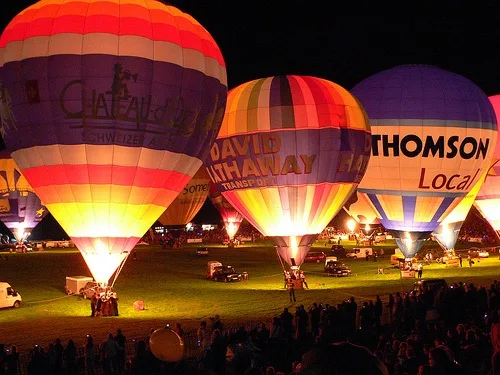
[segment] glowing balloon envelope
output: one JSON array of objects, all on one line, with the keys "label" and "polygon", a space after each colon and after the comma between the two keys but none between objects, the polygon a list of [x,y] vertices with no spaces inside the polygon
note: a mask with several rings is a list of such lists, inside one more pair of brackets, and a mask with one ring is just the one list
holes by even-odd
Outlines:
[{"label": "glowing balloon envelope", "polygon": [[49,211],[44,207],[32,188],[21,173],[14,160],[10,157],[10,153],[3,149],[0,153],[0,219],[12,232],[18,243],[22,243],[36,226],[45,216]]},{"label": "glowing balloon envelope", "polygon": [[353,193],[343,208],[360,226],[365,225],[380,224],[380,220],[377,216],[377,212],[371,202],[366,196],[357,192]]},{"label": "glowing balloon envelope", "polygon": [[206,170],[206,168],[203,164],[198,171],[179,195],[158,219],[162,225],[169,226],[176,226],[180,225],[184,226],[192,220],[202,207],[206,200],[209,194],[210,177]]},{"label": "glowing balloon envelope", "polygon": [[[500,162],[500,142],[498,139],[496,146],[486,178],[473,204],[493,228],[500,238]],[[497,121],[500,121],[500,95],[489,97],[497,117]]]},{"label": "glowing balloon envelope", "polygon": [[365,112],[354,96],[337,84],[320,78],[288,75],[265,78],[245,83],[230,91],[224,119],[219,134],[206,163],[209,174],[224,198],[256,228],[263,234],[273,238],[281,257],[290,265],[301,265],[312,243],[332,219],[355,189],[365,170],[370,154],[370,130]]},{"label": "glowing balloon envelope", "polygon": [[458,239],[461,227],[467,216],[484,182],[487,172],[485,171],[464,198],[460,202],[440,224],[432,233],[432,235],[439,244],[446,250],[453,250]]},{"label": "glowing balloon envelope", "polygon": [[219,191],[214,183],[210,183],[209,198],[220,214],[222,219],[228,236],[230,241],[233,240],[244,218],[222,195]]},{"label": "glowing balloon envelope", "polygon": [[181,337],[174,331],[168,328],[162,328],[154,331],[151,335],[149,341],[149,346],[152,353],[159,359],[166,362],[178,362],[184,357],[184,343]]},{"label": "glowing balloon envelope", "polygon": [[371,202],[383,226],[392,232],[400,249],[406,257],[412,257],[444,218],[453,210],[479,180],[486,168],[496,143],[497,125],[493,109],[487,97],[480,88],[464,77],[432,66],[414,65],[402,65],[373,75],[355,86],[352,91],[366,109],[372,129],[372,155],[365,175],[358,187],[358,193]]},{"label": "glowing balloon envelope", "polygon": [[0,110],[4,140],[18,166],[41,200],[80,250],[96,281],[105,284],[138,241],[182,190],[200,167],[220,127],[227,97],[227,81],[225,65],[220,51],[210,34],[193,18],[177,9],[157,1],[87,0],[83,2],[60,0],[42,0],[24,10],[9,23],[0,40]]}]

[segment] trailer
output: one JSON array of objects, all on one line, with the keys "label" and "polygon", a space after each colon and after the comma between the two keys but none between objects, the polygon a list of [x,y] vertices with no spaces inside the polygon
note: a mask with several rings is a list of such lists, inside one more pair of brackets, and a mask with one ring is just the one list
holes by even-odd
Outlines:
[{"label": "trailer", "polygon": [[66,277],[66,284],[65,289],[67,294],[69,295],[76,294],[80,294],[81,292],[85,287],[88,282],[92,282],[93,278],[92,277],[84,276],[68,276],[70,277]]},{"label": "trailer", "polygon": [[63,240],[55,241],[51,240],[45,242],[45,247],[48,248],[67,248],[74,247],[74,243],[70,240]]}]

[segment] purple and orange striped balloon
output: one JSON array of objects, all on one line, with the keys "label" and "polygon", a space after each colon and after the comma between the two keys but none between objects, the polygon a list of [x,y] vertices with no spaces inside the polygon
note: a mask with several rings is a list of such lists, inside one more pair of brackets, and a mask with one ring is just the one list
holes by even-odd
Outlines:
[{"label": "purple and orange striped balloon", "polygon": [[154,0],[42,0],[26,9],[13,19],[0,38],[0,65],[2,134],[6,144],[26,178],[53,215],[80,249],[96,279],[104,284],[137,242],[182,190],[200,167],[219,130],[227,97],[227,81],[225,65],[221,52],[208,31],[190,16],[173,7]]}]

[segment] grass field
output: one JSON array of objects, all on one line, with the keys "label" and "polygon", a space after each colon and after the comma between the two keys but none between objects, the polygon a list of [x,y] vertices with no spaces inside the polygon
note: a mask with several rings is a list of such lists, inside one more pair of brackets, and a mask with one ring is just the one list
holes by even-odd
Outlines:
[{"label": "grass field", "polygon": [[[0,343],[20,345],[21,350],[28,350],[37,342],[45,346],[59,336],[64,342],[71,337],[78,343],[82,342],[86,333],[90,333],[100,342],[109,333],[121,327],[128,337],[145,337],[152,327],[159,328],[168,323],[181,322],[185,330],[196,329],[200,321],[219,313],[225,325],[237,325],[248,323],[268,322],[286,307],[290,307],[287,291],[283,289],[283,277],[280,265],[273,246],[243,246],[232,249],[221,247],[210,247],[210,256],[198,257],[194,247],[177,250],[164,250],[154,246],[137,246],[137,260],[128,259],[114,286],[119,298],[119,317],[90,318],[90,302],[78,296],[67,296],[64,291],[65,276],[90,275],[81,255],[76,249],[47,251],[24,254],[8,254],[8,260],[0,259],[0,281],[7,281],[23,295],[23,305],[18,309],[4,309],[0,311]],[[346,278],[329,277],[323,273],[323,264],[305,263],[301,268],[306,273],[310,290],[296,290],[297,304],[302,304],[307,308],[314,302],[337,303],[354,295],[358,303],[365,299],[373,299],[378,293],[383,299],[391,292],[411,290],[414,279],[400,279],[399,271],[389,268],[389,254],[376,262],[361,260],[346,261],[353,269],[353,276]],[[450,282],[461,281],[487,285],[499,276],[500,261],[496,256],[476,263],[474,267],[450,268],[437,264],[424,267],[424,278],[444,277]],[[206,280],[206,265],[208,260],[218,260],[225,264],[231,264],[239,272],[249,272],[249,281],[233,283],[218,283]],[[133,302],[139,299],[145,301],[145,310],[136,312],[133,308]],[[320,244],[312,250],[328,252],[329,248]],[[381,275],[376,273],[379,265],[385,266],[385,273]],[[385,246],[386,250],[395,246]]]}]

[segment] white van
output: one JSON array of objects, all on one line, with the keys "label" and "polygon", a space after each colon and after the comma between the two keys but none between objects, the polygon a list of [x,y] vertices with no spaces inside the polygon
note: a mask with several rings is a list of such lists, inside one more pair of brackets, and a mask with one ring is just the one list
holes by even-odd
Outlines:
[{"label": "white van", "polygon": [[21,295],[15,290],[6,282],[0,282],[0,308],[13,307],[17,308],[21,305],[22,299]]},{"label": "white van", "polygon": [[373,256],[373,250],[374,249],[366,247],[368,248],[354,248],[351,250],[353,251],[346,254],[346,257],[356,259],[365,259],[365,258]]},{"label": "white van", "polygon": [[45,246],[47,248],[67,248],[74,247],[74,245],[72,241],[70,240],[61,240],[59,241],[46,241]]}]

